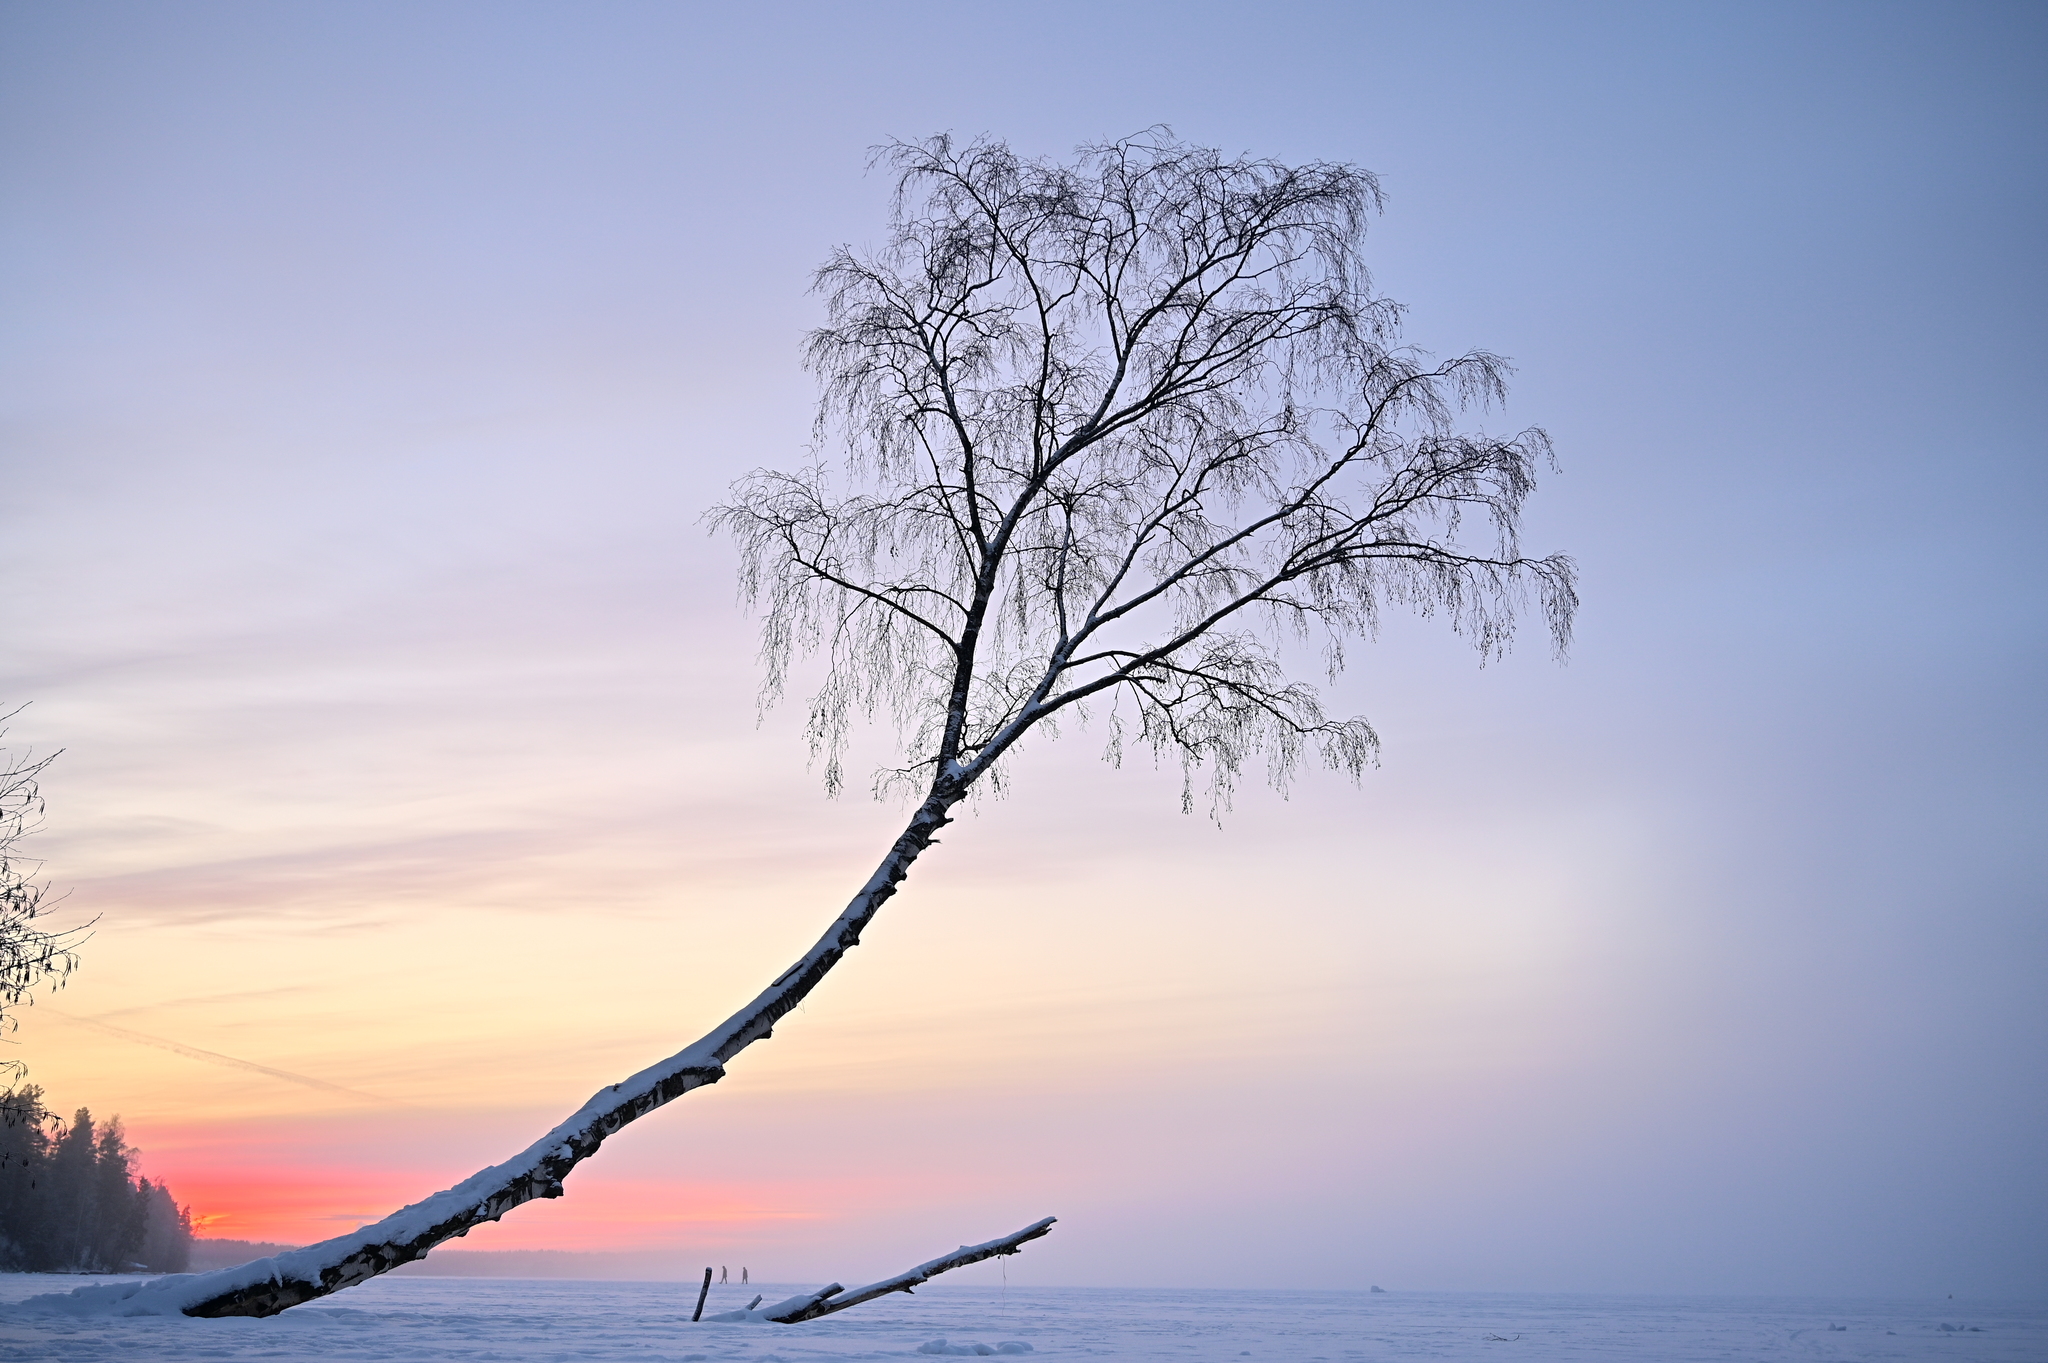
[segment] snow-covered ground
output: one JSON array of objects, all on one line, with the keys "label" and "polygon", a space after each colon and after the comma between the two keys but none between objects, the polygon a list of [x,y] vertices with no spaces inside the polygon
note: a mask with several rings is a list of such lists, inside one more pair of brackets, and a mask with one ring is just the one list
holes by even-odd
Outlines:
[{"label": "snow-covered ground", "polygon": [[[1482,1294],[1000,1288],[935,1284],[804,1325],[690,1323],[695,1288],[685,1284],[388,1277],[265,1320],[80,1316],[41,1310],[26,1299],[100,1279],[0,1274],[0,1358],[78,1363],[207,1360],[442,1360],[756,1363],[972,1355],[982,1351],[1029,1357],[1340,1363],[1369,1359],[1618,1360],[1970,1360],[1974,1363],[2035,1363],[2048,1358],[2048,1304]],[[739,1288],[715,1288],[706,1314],[747,1304]],[[771,1300],[801,1285],[760,1286]]]}]

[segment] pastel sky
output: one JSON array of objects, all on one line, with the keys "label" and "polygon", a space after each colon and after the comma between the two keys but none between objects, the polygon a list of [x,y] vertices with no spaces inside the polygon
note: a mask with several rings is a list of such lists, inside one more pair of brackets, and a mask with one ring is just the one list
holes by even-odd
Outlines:
[{"label": "pastel sky", "polygon": [[0,5],[0,700],[28,703],[7,743],[56,750],[38,856],[95,933],[74,983],[27,1014],[17,1049],[56,1105],[113,1113],[213,1234],[300,1241],[336,1234],[514,1152],[598,1088],[682,1046],[792,961],[869,872],[901,811],[821,792],[790,711],[756,719],[753,623],[735,601],[732,554],[698,519],[735,476],[808,455],[807,274],[832,246],[882,232],[888,186],[863,170],[871,144],[948,129],[1048,153],[1158,123],[1225,149],[1365,164],[1390,191],[1370,248],[1419,345],[1504,352],[1520,369],[1509,420],[1548,427],[1564,466],[1531,503],[1530,544],[1580,558],[1585,606],[1567,667],[1535,640],[1488,668],[1435,624],[1396,619],[1337,689],[1332,709],[1369,715],[1386,745],[1367,781],[1247,791],[1222,827],[1178,814],[1173,774],[1105,766],[1086,732],[1023,753],[1015,793],[956,825],[841,971],[724,1082],[632,1127],[568,1183],[464,1248],[634,1248],[657,1262],[856,1282],[1054,1213],[1062,1225],[1007,1270],[1037,1283],[1982,1294],[2048,1293],[2048,930],[2044,930],[2043,315],[2048,13],[2033,5],[896,4],[16,3]]}]

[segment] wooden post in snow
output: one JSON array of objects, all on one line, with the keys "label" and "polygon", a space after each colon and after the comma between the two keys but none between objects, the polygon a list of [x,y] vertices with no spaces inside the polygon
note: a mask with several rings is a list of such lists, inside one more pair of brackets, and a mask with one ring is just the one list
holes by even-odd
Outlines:
[{"label": "wooden post in snow", "polygon": [[693,1323],[698,1322],[701,1318],[712,1277],[712,1269],[708,1266],[704,1271],[703,1281],[692,1318]]}]

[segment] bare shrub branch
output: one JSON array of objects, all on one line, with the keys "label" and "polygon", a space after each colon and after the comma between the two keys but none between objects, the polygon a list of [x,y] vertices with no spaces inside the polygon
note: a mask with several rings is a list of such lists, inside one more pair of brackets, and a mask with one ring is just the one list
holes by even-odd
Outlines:
[{"label": "bare shrub branch", "polygon": [[[41,758],[0,753],[0,1040],[9,1036],[20,1026],[16,1010],[31,1003],[38,987],[60,988],[78,963],[77,949],[87,937],[90,924],[67,930],[49,930],[41,921],[54,902],[47,900],[47,888],[37,877],[41,863],[22,858],[18,845],[39,827],[44,808],[38,779],[57,754]],[[0,1094],[0,1118],[12,1119],[18,1106],[10,1102],[11,1088],[27,1074],[22,1061],[0,1061],[0,1083],[9,1086],[9,1092]],[[18,714],[18,710],[0,716],[0,723]]]}]

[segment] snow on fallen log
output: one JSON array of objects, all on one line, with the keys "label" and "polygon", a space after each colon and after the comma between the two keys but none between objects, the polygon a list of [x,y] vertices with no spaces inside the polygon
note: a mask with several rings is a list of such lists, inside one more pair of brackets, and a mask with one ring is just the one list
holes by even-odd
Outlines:
[{"label": "snow on fallen log", "polygon": [[[792,1324],[814,1319],[899,1291],[909,1294],[913,1288],[944,1272],[994,1257],[1017,1254],[1025,1242],[1046,1235],[1057,1219],[1049,1216],[1010,1235],[975,1246],[962,1246],[955,1252],[934,1259],[898,1275],[849,1291],[835,1282],[813,1292],[802,1294],[765,1308],[731,1311],[706,1317],[706,1322],[746,1322]],[[971,1346],[958,1346],[974,1352]]]}]

